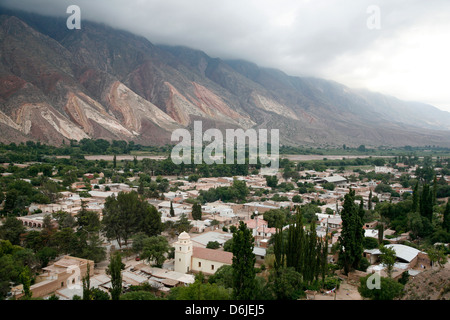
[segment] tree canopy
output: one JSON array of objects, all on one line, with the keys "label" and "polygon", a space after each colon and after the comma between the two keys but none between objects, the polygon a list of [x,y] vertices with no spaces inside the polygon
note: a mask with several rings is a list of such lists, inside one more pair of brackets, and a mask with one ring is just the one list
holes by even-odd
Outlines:
[{"label": "tree canopy", "polygon": [[126,193],[120,191],[116,198],[114,195],[107,198],[103,210],[103,230],[107,238],[117,240],[120,247],[123,241],[127,246],[129,238],[138,233],[142,232],[149,236],[154,236],[159,235],[162,230],[161,218],[159,213],[156,208],[140,197],[136,191]]}]

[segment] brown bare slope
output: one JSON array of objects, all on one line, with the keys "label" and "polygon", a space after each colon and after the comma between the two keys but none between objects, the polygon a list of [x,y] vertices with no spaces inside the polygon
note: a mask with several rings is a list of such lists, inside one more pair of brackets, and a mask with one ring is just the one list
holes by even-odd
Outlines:
[{"label": "brown bare slope", "polygon": [[427,270],[414,277],[414,279],[409,280],[404,289],[404,294],[401,300],[450,300],[450,268],[448,262],[445,268],[441,268],[435,267],[435,268]]},{"label": "brown bare slope", "polygon": [[1,54],[0,79],[1,86],[0,95],[0,121],[5,126],[9,126],[22,134],[7,133],[5,129],[2,141],[17,142],[25,139],[42,141],[52,144],[59,144],[64,140],[90,138],[103,138],[108,139],[145,141],[149,143],[167,143],[172,131],[179,127],[177,123],[148,101],[140,97],[109,74],[95,68],[90,69],[85,66],[74,63],[76,60],[72,52],[53,39],[38,32],[16,17],[1,16],[0,23]]}]

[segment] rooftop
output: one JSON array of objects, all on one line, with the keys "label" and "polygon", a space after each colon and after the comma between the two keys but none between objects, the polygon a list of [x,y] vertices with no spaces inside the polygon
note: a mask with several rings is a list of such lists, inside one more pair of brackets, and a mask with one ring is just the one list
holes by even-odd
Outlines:
[{"label": "rooftop", "polygon": [[347,181],[347,179],[341,176],[337,175],[333,176],[325,177],[322,179],[325,180],[327,182],[335,183],[336,182],[342,182]]},{"label": "rooftop", "polygon": [[153,267],[146,266],[141,268],[141,270],[151,275],[152,275],[152,278],[167,279],[175,280],[184,283],[194,283],[195,279],[194,275],[181,273],[164,269]]},{"label": "rooftop", "polygon": [[138,285],[145,282],[148,282],[148,277],[143,276],[129,271],[122,271],[122,275],[124,280],[134,285]]},{"label": "rooftop", "polygon": [[219,262],[226,264],[232,264],[233,253],[225,251],[210,249],[197,247],[193,247],[193,253],[192,257],[207,260]]},{"label": "rooftop", "polygon": [[190,239],[193,241],[205,246],[211,241],[212,242],[216,241],[222,245],[223,244],[228,240],[232,238],[232,234],[230,233],[224,233],[213,231],[209,231],[211,232],[206,232],[192,238]]},{"label": "rooftop", "polygon": [[[397,257],[408,262],[411,262],[421,251],[409,246],[398,244],[388,244],[390,245],[386,245],[386,247],[394,249],[395,252]],[[381,254],[381,251],[378,249],[373,249],[372,254]]]}]

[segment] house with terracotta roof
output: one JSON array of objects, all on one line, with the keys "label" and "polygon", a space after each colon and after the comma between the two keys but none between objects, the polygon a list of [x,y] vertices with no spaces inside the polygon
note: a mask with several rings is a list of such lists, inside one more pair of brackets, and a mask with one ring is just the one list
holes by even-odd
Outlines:
[{"label": "house with terracotta roof", "polygon": [[265,220],[260,218],[257,218],[253,219],[245,220],[244,222],[249,229],[252,230],[252,234],[255,239],[257,240],[270,238],[276,232],[276,228],[271,227],[270,229],[268,226],[268,222]]},{"label": "house with terracotta roof", "polygon": [[231,265],[232,263],[233,254],[230,252],[199,247],[194,247],[190,237],[188,233],[183,232],[178,236],[178,241],[174,243],[175,252],[174,271],[182,273],[186,273],[195,272],[193,273],[201,272],[205,274],[214,274],[222,265]]}]

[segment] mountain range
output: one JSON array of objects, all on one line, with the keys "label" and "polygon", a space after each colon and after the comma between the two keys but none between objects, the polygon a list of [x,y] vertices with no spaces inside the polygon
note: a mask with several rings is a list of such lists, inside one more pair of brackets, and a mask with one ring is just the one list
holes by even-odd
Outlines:
[{"label": "mountain range", "polygon": [[171,133],[178,128],[192,129],[194,120],[203,120],[203,130],[210,128],[226,129],[249,128],[279,129],[281,143],[286,145],[321,146],[380,146],[429,145],[450,146],[450,113],[423,103],[404,101],[383,94],[353,89],[332,81],[310,77],[295,77],[278,70],[260,67],[248,61],[215,59],[201,51],[185,47],[156,45],[144,37],[96,23],[84,21],[81,30],[67,30],[65,19],[2,9],[0,19],[0,142],[6,143],[32,140],[58,145],[65,141],[87,138],[134,141],[143,145],[159,145],[171,143]]}]

